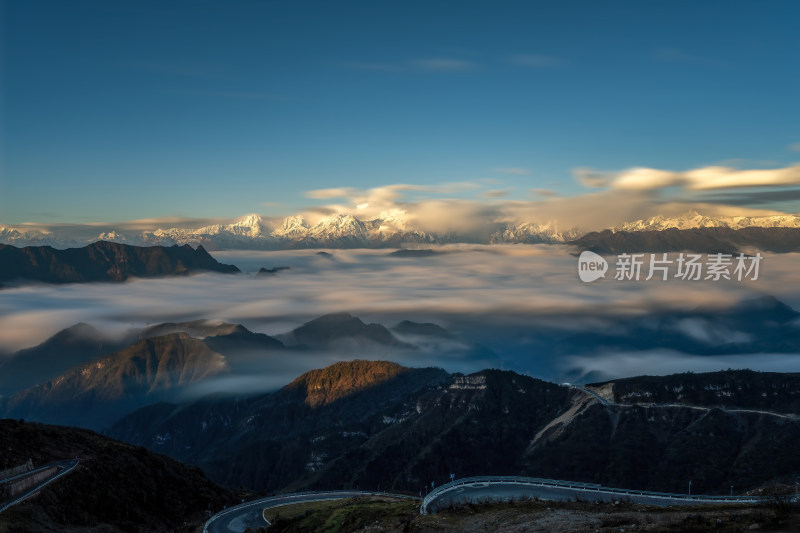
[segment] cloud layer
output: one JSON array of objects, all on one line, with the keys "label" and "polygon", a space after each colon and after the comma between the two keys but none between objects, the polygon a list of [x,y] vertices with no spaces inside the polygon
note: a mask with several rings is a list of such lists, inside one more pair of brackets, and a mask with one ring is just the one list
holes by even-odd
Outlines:
[{"label": "cloud layer", "polygon": [[577,169],[575,173],[580,182],[587,187],[606,187],[616,189],[641,190],[656,190],[671,187],[683,187],[691,191],[700,191],[714,189],[727,189],[761,187],[796,186],[800,185],[800,164],[783,168],[742,170],[722,166],[710,166],[679,172],[642,167],[638,167],[619,172],[599,172],[588,169]]},{"label": "cloud layer", "polygon": [[[325,313],[347,311],[369,322],[379,322],[390,326],[404,319],[441,324],[466,341],[483,343],[499,354],[504,367],[553,379],[563,373],[581,374],[602,368],[618,373],[631,357],[641,362],[630,366],[636,374],[646,370],[649,354],[609,354],[553,361],[536,357],[534,346],[537,327],[549,331],[607,330],[613,324],[608,317],[642,316],[655,311],[713,306],[722,308],[758,294],[778,294],[783,301],[800,309],[800,289],[795,281],[799,254],[766,255],[758,282],[620,282],[610,279],[588,284],[578,281],[577,259],[561,246],[466,246],[441,246],[441,253],[428,257],[398,257],[381,250],[332,250],[332,256],[322,256],[311,250],[268,252],[235,251],[215,254],[219,260],[235,264],[251,274],[261,267],[291,266],[275,277],[201,275],[185,278],[134,281],[123,284],[90,284],[30,287],[0,290],[0,349],[10,351],[39,343],[61,329],[84,320],[112,334],[167,321],[209,319],[240,323],[255,331],[278,335]],[[456,359],[426,352],[403,358],[402,362],[413,365],[439,365],[449,370],[472,371],[492,363],[485,361]],[[756,366],[767,358],[740,358],[736,359],[707,358],[703,367]],[[330,353],[317,358],[305,359],[285,370],[286,374],[328,364]],[[658,360],[662,368],[677,372],[700,362],[678,358]],[[784,370],[800,371],[796,358],[785,358]],[[358,353],[359,357],[381,358],[381,353]]]}]

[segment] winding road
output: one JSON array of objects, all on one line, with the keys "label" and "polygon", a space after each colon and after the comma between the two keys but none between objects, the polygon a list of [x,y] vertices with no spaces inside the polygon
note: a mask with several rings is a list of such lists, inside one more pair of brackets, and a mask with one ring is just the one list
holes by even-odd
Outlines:
[{"label": "winding road", "polygon": [[45,465],[29,472],[1,480],[0,483],[8,482],[30,476],[48,468],[55,467],[59,469],[54,475],[42,481],[21,494],[15,496],[13,500],[4,502],[0,502],[0,512],[4,511],[12,506],[20,503],[32,496],[51,483],[71,472],[80,464],[78,459],[56,462]]},{"label": "winding road", "polygon": [[726,412],[759,414],[797,421],[800,421],[800,416],[792,413],[781,413],[770,411],[751,409],[731,408],[720,406],[714,407],[693,405],[689,404],[680,404],[670,403],[666,404],[648,403],[617,403],[604,398],[594,391],[578,385],[569,385],[574,389],[579,390],[591,396],[605,406],[630,407],[636,406],[645,408],[654,407],[664,407],[685,408],[697,410],[708,411],[716,409]]},{"label": "winding road", "polygon": [[489,476],[460,479],[437,488],[426,496],[420,509],[421,514],[434,513],[441,509],[460,503],[474,503],[482,501],[501,501],[526,497],[547,500],[562,500],[615,501],[622,500],[658,506],[685,505],[694,505],[704,503],[756,503],[761,500],[752,497],[724,496],[685,495],[611,488],[593,484],[534,478]]},{"label": "winding road", "polygon": [[270,525],[263,517],[264,509],[286,505],[306,502],[335,500],[363,496],[383,496],[396,498],[419,499],[407,495],[361,491],[328,491],[324,492],[295,493],[264,498],[243,503],[219,512],[205,523],[203,533],[242,533],[249,527],[264,527]]}]

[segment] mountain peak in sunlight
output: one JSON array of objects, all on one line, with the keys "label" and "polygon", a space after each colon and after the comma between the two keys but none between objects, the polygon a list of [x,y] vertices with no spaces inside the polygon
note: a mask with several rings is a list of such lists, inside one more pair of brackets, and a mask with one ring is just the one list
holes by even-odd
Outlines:
[{"label": "mountain peak in sunlight", "polygon": [[286,386],[286,390],[296,390],[305,395],[305,403],[312,407],[326,405],[355,392],[361,391],[385,382],[409,370],[408,368],[392,362],[380,361],[353,360],[334,363],[326,368],[314,370],[305,373]]}]

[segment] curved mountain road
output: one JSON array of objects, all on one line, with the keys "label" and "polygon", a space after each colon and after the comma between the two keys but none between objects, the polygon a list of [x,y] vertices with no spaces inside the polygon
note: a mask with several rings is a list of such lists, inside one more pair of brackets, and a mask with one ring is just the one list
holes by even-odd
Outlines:
[{"label": "curved mountain road", "polygon": [[396,498],[417,499],[419,498],[406,495],[376,492],[358,491],[327,491],[325,492],[295,493],[264,498],[243,503],[219,512],[208,520],[204,526],[203,533],[242,533],[249,527],[262,527],[269,525],[263,517],[263,509],[298,503],[317,501],[324,501],[349,498],[361,496],[383,496]]},{"label": "curved mountain road", "polygon": [[79,459],[74,460],[55,462],[26,473],[3,480],[3,482],[19,479],[29,476],[51,467],[56,467],[60,470],[52,476],[44,480],[27,490],[23,493],[15,496],[13,500],[4,502],[0,502],[0,512],[4,511],[12,506],[20,503],[32,496],[51,483],[71,472],[79,465]]},{"label": "curved mountain road", "polygon": [[420,509],[421,515],[437,511],[455,504],[485,501],[506,501],[511,499],[534,498],[545,500],[565,500],[612,501],[625,500],[633,502],[660,506],[683,505],[693,505],[705,503],[758,503],[760,499],[751,497],[727,497],[698,495],[694,496],[610,488],[601,485],[534,478],[486,476],[460,479],[442,486],[427,495]]}]

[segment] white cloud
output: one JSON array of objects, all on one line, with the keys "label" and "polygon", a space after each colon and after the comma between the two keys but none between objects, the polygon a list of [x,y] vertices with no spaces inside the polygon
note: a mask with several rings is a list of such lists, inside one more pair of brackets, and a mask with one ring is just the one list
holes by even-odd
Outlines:
[{"label": "white cloud", "polygon": [[498,198],[508,196],[510,193],[510,191],[506,189],[496,189],[492,190],[488,190],[481,193],[481,196],[488,198]]},{"label": "white cloud", "polygon": [[794,143],[788,146],[789,151],[800,152],[800,142],[796,142],[798,143]]},{"label": "white cloud", "polygon": [[493,172],[508,174],[515,175],[530,175],[531,171],[529,169],[520,167],[503,167],[499,168],[495,168],[489,169]]},{"label": "white cloud", "polygon": [[584,186],[596,188],[606,187],[614,189],[641,190],[655,190],[673,186],[679,186],[692,191],[733,188],[791,186],[800,185],[800,164],[787,167],[770,169],[749,169],[743,170],[722,166],[709,166],[680,172],[642,167],[636,167],[619,172],[601,172],[590,169],[580,168],[574,170],[574,175]]},{"label": "white cloud", "polygon": [[319,189],[305,192],[305,196],[314,199],[325,199],[346,198],[351,196],[354,194],[355,190],[351,188],[330,188],[326,189]]}]

